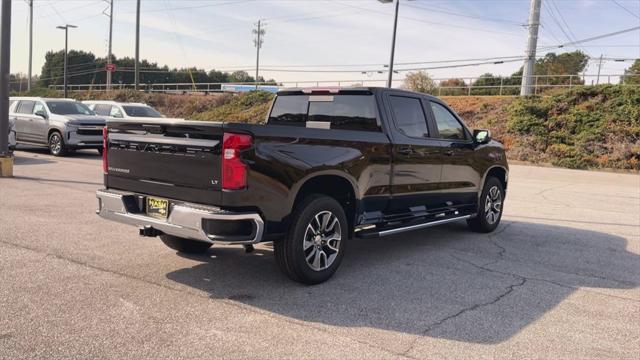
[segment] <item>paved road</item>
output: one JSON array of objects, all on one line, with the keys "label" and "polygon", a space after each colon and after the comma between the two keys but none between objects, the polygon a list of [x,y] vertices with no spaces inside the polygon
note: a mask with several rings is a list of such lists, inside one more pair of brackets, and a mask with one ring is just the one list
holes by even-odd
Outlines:
[{"label": "paved road", "polygon": [[341,268],[332,281],[312,288],[292,283],[279,273],[268,244],[247,255],[238,247],[214,247],[206,257],[181,257],[154,239],[137,237],[137,229],[101,220],[93,213],[96,205],[94,191],[101,186],[100,157],[87,151],[70,158],[55,159],[43,153],[18,151],[14,179],[0,179],[0,358],[113,358],[117,359],[244,358],[364,358],[368,359],[389,358],[594,358],[636,359],[640,349],[640,177],[636,175],[577,171],[513,165],[503,224],[494,234],[480,235],[468,232],[462,223],[376,240],[352,240]]}]

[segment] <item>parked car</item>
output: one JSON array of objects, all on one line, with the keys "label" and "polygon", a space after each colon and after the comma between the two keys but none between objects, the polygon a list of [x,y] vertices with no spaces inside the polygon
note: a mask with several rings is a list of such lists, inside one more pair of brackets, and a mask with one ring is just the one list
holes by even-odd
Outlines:
[{"label": "parked car", "polygon": [[287,90],[278,92],[265,125],[206,122],[169,123],[156,121],[110,122],[105,132],[104,173],[105,188],[97,192],[99,215],[104,218],[137,226],[142,236],[158,236],[168,246],[180,252],[203,253],[215,242],[251,245],[264,241],[274,241],[275,256],[280,267],[291,279],[309,284],[319,283],[331,278],[341,262],[348,239],[353,236],[367,238],[390,235],[465,219],[472,231],[491,232],[498,226],[507,189],[508,165],[502,145],[491,138],[488,130],[469,130],[461,119],[443,101],[428,95],[387,88]]},{"label": "parked car", "polygon": [[31,97],[10,97],[10,103],[9,117],[15,124],[16,142],[20,144],[41,145],[48,146],[50,153],[55,156],[63,156],[77,149],[96,149],[102,153],[102,130],[106,123],[105,118],[97,117],[86,105],[72,99],[62,99]]},{"label": "parked car", "polygon": [[[16,147],[16,139],[15,126],[15,122],[10,116],[9,120],[8,135],[8,146],[11,153]],[[12,104],[10,100],[10,108]]]},{"label": "parked car", "polygon": [[113,101],[88,100],[82,102],[97,114],[102,116],[109,117],[109,119],[141,120],[156,119],[179,120],[183,119],[168,119],[152,107],[142,103],[124,103]]}]

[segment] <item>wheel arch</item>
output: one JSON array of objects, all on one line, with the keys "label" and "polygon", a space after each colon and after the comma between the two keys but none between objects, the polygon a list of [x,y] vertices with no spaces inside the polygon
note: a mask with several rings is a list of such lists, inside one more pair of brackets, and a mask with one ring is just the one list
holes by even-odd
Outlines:
[{"label": "wheel arch", "polygon": [[358,199],[357,185],[354,179],[347,176],[344,173],[336,171],[325,171],[327,172],[315,173],[300,180],[292,189],[289,201],[290,207],[292,210],[307,196],[313,194],[322,194],[336,199],[344,208],[349,224],[349,231],[353,231],[357,215],[359,198]]},{"label": "wheel arch", "polygon": [[484,185],[489,177],[496,177],[502,184],[503,188],[506,194],[508,179],[508,168],[504,166],[500,165],[493,165],[486,170],[484,174],[482,179],[481,186],[478,192],[478,198],[480,198]]}]

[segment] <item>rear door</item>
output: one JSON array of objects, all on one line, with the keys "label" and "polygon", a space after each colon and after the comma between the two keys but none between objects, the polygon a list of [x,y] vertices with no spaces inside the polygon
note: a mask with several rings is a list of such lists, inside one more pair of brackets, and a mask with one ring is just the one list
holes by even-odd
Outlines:
[{"label": "rear door", "polygon": [[35,101],[29,100],[19,100],[16,106],[14,115],[16,132],[17,140],[19,141],[32,142],[36,142],[34,135],[31,130],[31,126],[33,110],[35,105]]},{"label": "rear door", "polygon": [[444,150],[442,173],[442,193],[445,202],[457,208],[473,205],[477,199],[477,193],[482,176],[474,166],[474,143],[470,134],[455,113],[445,105],[439,102],[431,100],[428,104],[436,129],[436,135]]},{"label": "rear door", "polygon": [[443,207],[439,194],[442,168],[442,147],[441,142],[430,138],[433,131],[429,125],[425,108],[426,104],[421,96],[398,92],[390,92],[385,97],[387,112],[391,119],[394,129],[391,133],[393,137],[393,145],[392,156],[393,160],[392,173],[392,197],[389,212],[395,216],[412,216]]}]

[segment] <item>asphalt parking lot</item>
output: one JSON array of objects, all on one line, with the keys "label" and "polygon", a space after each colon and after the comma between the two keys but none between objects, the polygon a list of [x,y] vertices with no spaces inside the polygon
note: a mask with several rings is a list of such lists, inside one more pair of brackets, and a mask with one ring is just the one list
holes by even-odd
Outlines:
[{"label": "asphalt parking lot", "polygon": [[594,172],[512,165],[503,221],[496,233],[484,235],[468,232],[464,222],[381,239],[351,240],[345,260],[333,280],[311,288],[291,282],[278,271],[268,243],[247,255],[241,247],[215,246],[207,256],[181,257],[154,238],[139,238],[135,228],[104,221],[95,215],[95,190],[102,186],[100,157],[92,150],[66,158],[54,158],[41,151],[16,151],[15,179],[0,179],[0,359],[37,358],[185,359],[196,358],[308,358],[313,359],[378,358],[525,358],[636,359],[640,351],[640,175]]}]

